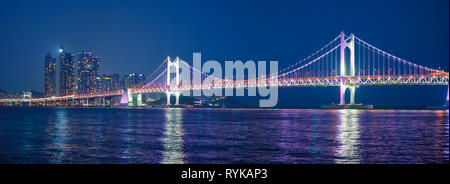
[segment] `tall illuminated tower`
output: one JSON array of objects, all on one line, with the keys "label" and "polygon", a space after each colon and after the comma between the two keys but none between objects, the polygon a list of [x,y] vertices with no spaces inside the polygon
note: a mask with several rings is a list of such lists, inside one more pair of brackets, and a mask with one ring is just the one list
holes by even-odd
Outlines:
[{"label": "tall illuminated tower", "polygon": [[100,58],[94,56],[91,52],[83,51],[82,53],[78,54],[78,59],[77,80],[77,94],[86,94],[93,93],[97,92],[97,77],[101,77],[99,75]]},{"label": "tall illuminated tower", "polygon": [[45,97],[49,97],[56,96],[56,59],[52,57],[50,53],[49,53],[45,56],[44,67],[44,89]]},{"label": "tall illuminated tower", "polygon": [[60,57],[60,69],[59,74],[60,72],[59,90],[60,88],[59,95],[61,96],[74,95],[75,93],[75,71],[76,59],[74,54],[68,53],[64,50],[63,46],[59,49]]}]

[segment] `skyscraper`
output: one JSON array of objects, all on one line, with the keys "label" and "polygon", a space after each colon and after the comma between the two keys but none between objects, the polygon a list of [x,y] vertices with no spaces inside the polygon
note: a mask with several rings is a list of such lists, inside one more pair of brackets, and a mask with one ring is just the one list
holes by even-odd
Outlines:
[{"label": "skyscraper", "polygon": [[60,90],[59,92],[60,96],[74,95],[75,91],[75,65],[76,59],[74,54],[68,53],[64,50],[63,46],[59,49],[60,55],[60,77],[59,81],[60,87],[59,85]]},{"label": "skyscraper", "polygon": [[110,77],[106,74],[101,74],[103,75],[99,75],[97,78],[96,85],[97,83],[97,89],[95,89],[99,92],[110,91],[112,90],[112,85],[111,81],[112,81]]},{"label": "skyscraper", "polygon": [[78,54],[78,60],[77,81],[77,93],[80,94],[87,94],[96,92],[97,86],[97,77],[100,77],[98,72],[99,70],[100,62],[100,58],[96,57],[89,52],[85,51],[81,52],[83,53]]},{"label": "skyscraper", "polygon": [[110,74],[112,89],[114,90],[118,90],[122,88],[120,84],[120,75],[118,74],[112,74],[111,76]]},{"label": "skyscraper", "polygon": [[119,75],[117,74],[102,74],[97,77],[97,91],[111,91],[120,89],[119,80]]},{"label": "skyscraper", "polygon": [[123,83],[124,81],[124,88],[130,88],[134,87],[139,84],[145,81],[145,76],[142,74],[138,74],[134,73],[127,76],[124,76]]},{"label": "skyscraper", "polygon": [[49,97],[56,96],[56,59],[52,57],[50,53],[49,53],[45,56],[44,67],[44,89],[45,97]]}]

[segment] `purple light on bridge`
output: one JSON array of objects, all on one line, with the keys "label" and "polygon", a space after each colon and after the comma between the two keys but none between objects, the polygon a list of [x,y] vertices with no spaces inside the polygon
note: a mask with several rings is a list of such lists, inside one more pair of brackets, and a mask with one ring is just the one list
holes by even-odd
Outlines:
[{"label": "purple light on bridge", "polygon": [[122,95],[121,99],[120,104],[128,104],[128,93],[126,90]]}]

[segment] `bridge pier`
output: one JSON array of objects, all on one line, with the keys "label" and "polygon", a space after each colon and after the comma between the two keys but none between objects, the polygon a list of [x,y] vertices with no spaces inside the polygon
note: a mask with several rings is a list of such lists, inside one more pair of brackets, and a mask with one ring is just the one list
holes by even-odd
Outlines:
[{"label": "bridge pier", "polygon": [[171,105],[170,99],[172,98],[170,98],[171,96],[170,92],[166,92],[167,100],[166,106],[167,104],[167,106]]},{"label": "bridge pier", "polygon": [[178,106],[180,105],[179,100],[180,96],[180,92],[176,92],[172,93],[170,92],[166,92],[167,98],[167,106],[170,106],[171,104],[171,95],[173,94],[175,97],[175,103],[174,105]]},{"label": "bridge pier", "polygon": [[143,102],[142,101],[142,95],[141,93],[137,94],[133,94],[131,90],[129,88],[127,94],[128,100],[128,106],[133,107],[137,107],[144,106]]},{"label": "bridge pier", "polygon": [[179,98],[180,98],[180,94],[179,92],[175,92],[171,93],[172,92],[166,92],[167,98],[167,104],[168,106],[172,105],[171,102],[171,96],[174,95],[175,97],[175,104],[173,104],[177,106],[180,105]]},{"label": "bridge pier", "polygon": [[179,99],[180,93],[178,92],[174,95],[176,96],[176,100],[175,105],[178,105],[176,106],[181,105],[179,103]]},{"label": "bridge pier", "polygon": [[342,84],[342,80],[341,82],[340,89],[340,105],[344,105],[345,103],[345,93],[346,87]]},{"label": "bridge pier", "polygon": [[348,88],[350,95],[350,101],[349,105],[355,105],[355,100],[356,88],[355,86],[341,85],[340,88],[340,105],[344,105],[346,104],[345,99],[345,93]]},{"label": "bridge pier", "polygon": [[349,87],[350,93],[350,104],[353,105],[355,104],[355,100],[356,88],[355,86],[351,86]]},{"label": "bridge pier", "polygon": [[137,94],[137,106],[143,106],[142,99],[142,94]]}]

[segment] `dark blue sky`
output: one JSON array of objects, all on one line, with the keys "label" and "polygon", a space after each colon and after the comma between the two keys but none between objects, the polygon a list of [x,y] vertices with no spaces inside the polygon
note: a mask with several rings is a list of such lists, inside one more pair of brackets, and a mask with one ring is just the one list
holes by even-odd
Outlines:
[{"label": "dark blue sky", "polygon": [[[449,51],[449,0],[419,0],[333,1],[318,0],[304,1],[164,1],[103,0],[76,1],[17,0],[0,2],[0,89],[13,90],[33,89],[43,91],[43,62],[46,52],[56,56],[58,46],[63,45],[69,51],[76,53],[87,49],[103,59],[101,66],[101,73],[118,73],[122,75],[134,72],[148,74],[163,61],[166,56],[179,56],[188,61],[192,61],[192,52],[202,52],[203,61],[213,59],[222,62],[226,60],[278,60],[281,68],[294,63],[321,47],[341,32],[354,33],[359,37],[378,47],[407,60],[434,68],[441,67],[448,71]],[[442,95],[446,95],[444,88],[436,87],[416,90],[417,95],[429,90],[429,96],[435,96],[433,103],[438,103]],[[399,94],[400,100],[403,92],[411,93],[411,88],[382,89]],[[308,90],[290,89],[283,93],[299,93],[303,96],[311,95]],[[337,89],[329,88],[317,94],[337,96]],[[356,94],[363,100],[378,90],[366,90],[371,92]],[[378,100],[383,98],[379,97],[371,99]]]}]

